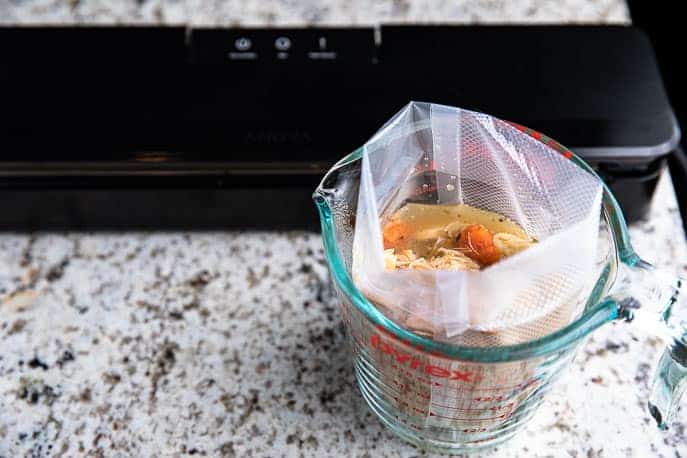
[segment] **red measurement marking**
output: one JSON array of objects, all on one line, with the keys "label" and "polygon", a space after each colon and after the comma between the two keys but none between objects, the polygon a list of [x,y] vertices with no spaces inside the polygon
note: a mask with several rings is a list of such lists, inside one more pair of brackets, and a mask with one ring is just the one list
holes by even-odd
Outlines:
[{"label": "red measurement marking", "polygon": [[470,391],[503,391],[512,390],[523,389],[535,384],[535,383],[539,381],[533,379],[533,380],[515,385],[511,386],[492,387],[484,388],[471,388]]},{"label": "red measurement marking", "polygon": [[[482,389],[474,388],[475,389],[463,390],[450,390],[453,392],[457,392],[459,396],[451,396],[450,393],[438,393],[433,396],[447,399],[464,400],[471,399],[477,402],[500,402],[506,400],[509,396],[502,395],[482,396],[478,396],[470,399],[469,396],[473,391],[488,390],[500,390],[500,388],[486,388]],[[416,391],[416,395],[425,399],[430,399],[433,394]],[[439,386],[443,386],[435,382],[432,385]],[[456,388],[454,387],[449,387],[450,388]]]},{"label": "red measurement marking", "polygon": [[[470,400],[470,398],[464,395],[471,393],[468,391],[458,391],[458,393],[463,394],[462,396],[450,396],[449,394],[439,393],[433,395],[438,398],[453,400]],[[497,397],[483,397],[473,398],[472,400],[485,402],[488,401],[502,401],[507,398],[504,396],[499,396]],[[417,395],[423,398],[428,399],[432,398],[432,394],[427,394],[420,392],[416,392]]]},{"label": "red measurement marking", "polygon": [[[432,380],[424,378],[420,376],[415,376],[417,377],[414,377],[416,381],[430,386],[444,386],[437,382],[433,382]],[[409,374],[406,372],[407,375],[412,378],[412,374]]]},{"label": "red measurement marking", "polygon": [[411,376],[414,374],[405,368],[398,365],[394,363],[391,363],[390,366],[391,368],[409,375]]},{"label": "red measurement marking", "polygon": [[408,377],[413,377],[414,374],[408,370],[393,363],[389,366],[393,369],[399,372]]},{"label": "red measurement marking", "polygon": [[463,429],[462,432],[465,433],[472,433],[485,432],[488,430],[485,428],[474,428],[470,429]]},{"label": "red measurement marking", "polygon": [[504,400],[506,396],[498,395],[500,396],[496,396],[478,397],[474,398],[474,401],[481,402],[499,402]]},{"label": "red measurement marking", "polygon": [[444,408],[452,410],[469,411],[477,411],[475,412],[483,411],[481,412],[488,411],[495,412],[501,410],[512,409],[513,403],[498,406],[479,408],[464,408],[452,406],[444,405],[433,402],[432,403],[433,406]]},{"label": "red measurement marking", "polygon": [[[456,386],[449,384],[444,384],[434,381],[430,381],[426,379],[423,379],[417,378],[418,381],[425,383],[428,385],[440,387],[446,387],[451,389],[455,389],[457,387]],[[459,392],[468,392],[476,390],[476,388],[471,387],[467,387],[467,389],[458,389]]]},{"label": "red measurement marking", "polygon": [[494,417],[483,417],[461,418],[446,416],[444,416],[430,412],[430,416],[434,416],[439,418],[460,421],[475,421],[477,420],[482,421],[502,419],[508,418],[512,415],[509,413]]}]

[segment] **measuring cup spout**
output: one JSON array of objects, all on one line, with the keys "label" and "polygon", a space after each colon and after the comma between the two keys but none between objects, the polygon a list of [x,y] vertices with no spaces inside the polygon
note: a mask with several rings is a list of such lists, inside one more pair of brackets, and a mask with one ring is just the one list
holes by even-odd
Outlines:
[{"label": "measuring cup spout", "polygon": [[679,406],[680,400],[687,384],[687,293],[684,280],[669,273],[656,268],[636,256],[621,264],[618,274],[618,280],[610,298],[617,306],[618,318],[630,322],[652,336],[660,338],[665,343],[665,348],[655,373],[648,405],[649,411],[661,429],[665,429]]}]

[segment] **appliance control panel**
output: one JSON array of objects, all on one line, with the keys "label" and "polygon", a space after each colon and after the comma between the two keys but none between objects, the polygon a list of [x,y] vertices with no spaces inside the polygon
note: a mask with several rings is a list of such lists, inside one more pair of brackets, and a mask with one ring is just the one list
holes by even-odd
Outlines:
[{"label": "appliance control panel", "polygon": [[189,37],[190,53],[191,62],[197,63],[248,62],[268,63],[309,62],[349,62],[366,63],[373,62],[376,56],[375,33],[374,28],[261,29],[200,29],[191,29]]}]

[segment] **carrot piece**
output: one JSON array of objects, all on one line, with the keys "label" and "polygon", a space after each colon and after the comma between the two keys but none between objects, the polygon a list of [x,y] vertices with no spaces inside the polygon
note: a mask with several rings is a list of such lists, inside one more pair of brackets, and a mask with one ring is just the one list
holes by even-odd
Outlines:
[{"label": "carrot piece", "polygon": [[477,262],[482,266],[487,266],[500,260],[501,254],[495,246],[493,242],[493,234],[485,226],[478,224],[473,224],[462,229],[458,242],[458,248],[463,254]]},{"label": "carrot piece", "polygon": [[385,249],[401,247],[403,243],[407,241],[412,232],[409,225],[396,221],[392,221],[383,228],[383,241]]}]

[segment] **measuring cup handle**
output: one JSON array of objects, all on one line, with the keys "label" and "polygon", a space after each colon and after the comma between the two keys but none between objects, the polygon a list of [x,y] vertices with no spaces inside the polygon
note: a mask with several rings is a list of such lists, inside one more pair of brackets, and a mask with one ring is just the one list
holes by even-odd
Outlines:
[{"label": "measuring cup handle", "polygon": [[617,305],[618,317],[632,323],[652,336],[661,338],[666,346],[655,372],[648,405],[649,411],[661,429],[665,429],[678,407],[687,382],[687,293],[684,280],[656,267],[636,257],[629,262],[621,264],[616,285],[610,297]]}]

